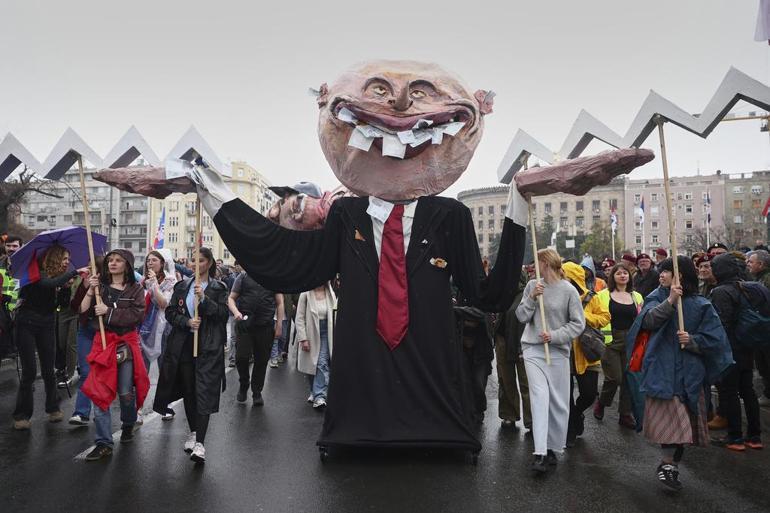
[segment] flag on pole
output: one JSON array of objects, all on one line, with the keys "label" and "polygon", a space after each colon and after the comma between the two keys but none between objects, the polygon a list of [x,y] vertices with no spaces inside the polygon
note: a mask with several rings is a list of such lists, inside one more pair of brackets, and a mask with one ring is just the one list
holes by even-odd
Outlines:
[{"label": "flag on pole", "polygon": [[711,221],[711,206],[710,195],[710,191],[707,190],[705,205],[705,208],[707,220],[707,224],[710,225]]},{"label": "flag on pole", "polygon": [[759,41],[763,42],[767,40],[770,45],[770,0],[759,0],[759,8],[756,28],[755,33],[755,41]]},{"label": "flag on pole", "polygon": [[610,219],[611,221],[611,227],[613,234],[617,229],[617,216],[615,208],[613,207],[611,211]]},{"label": "flag on pole", "polygon": [[640,224],[644,225],[645,215],[644,200],[644,196],[642,195],[640,206],[636,209],[636,214],[640,219]]},{"label": "flag on pole", "polygon": [[165,231],[165,207],[164,207],[160,218],[158,227],[155,238],[153,244],[153,249],[161,249],[164,247]]}]

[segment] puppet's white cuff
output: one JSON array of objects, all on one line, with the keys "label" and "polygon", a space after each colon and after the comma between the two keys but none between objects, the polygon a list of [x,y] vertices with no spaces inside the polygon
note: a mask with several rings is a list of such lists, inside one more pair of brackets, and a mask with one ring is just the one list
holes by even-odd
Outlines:
[{"label": "puppet's white cuff", "polygon": [[510,189],[506,213],[506,217],[510,219],[516,224],[526,228],[528,224],[528,202],[518,191],[515,181],[511,180]]},{"label": "puppet's white cuff", "polygon": [[216,214],[224,203],[228,202],[236,198],[236,196],[224,181],[219,173],[207,166],[196,165],[190,177],[196,185],[198,195],[200,198],[203,207],[212,219]]}]

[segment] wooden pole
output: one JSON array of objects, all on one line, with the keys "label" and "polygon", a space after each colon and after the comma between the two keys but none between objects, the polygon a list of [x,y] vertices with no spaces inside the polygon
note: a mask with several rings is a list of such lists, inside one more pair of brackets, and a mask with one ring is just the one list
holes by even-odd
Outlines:
[{"label": "wooden pole", "polygon": [[[97,270],[96,266],[90,222],[90,218],[83,166],[82,160],[82,156],[78,155],[78,161],[79,173],[81,188],[81,195],[84,211],[85,226],[87,234],[87,240],[91,265],[91,272],[93,276],[97,276]],[[97,316],[102,344],[102,350],[106,349],[106,339],[103,316]],[[95,291],[95,298],[97,306],[103,304],[98,286]]]},{"label": "wooden pole", "polygon": [[[538,256],[538,251],[536,237],[537,235],[531,196],[527,198],[529,210],[530,226],[533,253],[533,257],[536,275],[536,281],[539,283],[541,279]],[[543,295],[538,296],[539,309],[542,328],[544,332],[548,330],[546,322]],[[547,364],[550,365],[551,362],[549,344],[545,342],[544,347],[545,355]],[[527,170],[527,162],[525,159],[523,168]],[[511,180],[511,187],[515,187],[515,181]]]},{"label": "wooden pole", "polygon": [[[195,285],[200,286],[200,261],[201,237],[201,205],[200,198],[198,197],[195,204],[196,229],[195,232],[195,244],[196,250],[194,255],[195,261]],[[198,353],[198,348],[199,332],[196,328],[194,332],[193,351],[193,357],[197,357]],[[199,320],[199,300],[197,296],[195,296],[194,303],[194,319]]]},{"label": "wooden pole", "polygon": [[[660,115],[656,115],[655,119],[657,123],[661,149],[661,155],[664,178],[664,187],[666,198],[668,224],[672,255],[673,271],[673,283],[678,286],[680,284],[679,275],[677,242],[674,225],[674,218],[675,214],[672,207],[667,161],[667,157],[663,125],[665,121]],[[684,332],[684,324],[682,302],[681,296],[677,302],[677,313],[679,330]],[[681,346],[682,350],[685,347]]]}]

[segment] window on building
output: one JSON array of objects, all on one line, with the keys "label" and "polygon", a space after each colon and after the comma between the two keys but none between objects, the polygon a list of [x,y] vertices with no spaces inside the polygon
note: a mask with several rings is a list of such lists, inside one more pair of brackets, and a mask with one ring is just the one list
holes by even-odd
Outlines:
[{"label": "window on building", "polygon": [[242,168],[238,168],[238,177],[243,177],[244,175],[244,169]]},{"label": "window on building", "polygon": [[743,201],[741,200],[734,200],[733,203],[733,209],[742,209],[743,207]]},{"label": "window on building", "polygon": [[693,197],[692,193],[688,192],[684,194],[684,199],[687,200],[692,200],[693,198]]},{"label": "window on building", "polygon": [[659,206],[655,205],[650,207],[650,215],[653,216],[658,216],[659,214]]},{"label": "window on building", "polygon": [[178,236],[176,232],[171,232],[167,234],[169,243],[174,243],[178,242]]},{"label": "window on building", "polygon": [[178,226],[178,217],[176,216],[170,216],[169,219],[169,225],[170,227],[174,227]]},{"label": "window on building", "polygon": [[507,207],[506,205],[500,205],[500,213],[501,215],[505,215],[505,214]]},{"label": "window on building", "polygon": [[34,215],[29,215],[28,218],[28,224],[30,225],[34,225],[36,219]]},{"label": "window on building", "polygon": [[595,213],[599,213],[600,211],[600,200],[592,200],[592,211]]},{"label": "window on building", "polygon": [[483,220],[479,220],[478,223],[478,229],[481,230],[483,229]]},{"label": "window on building", "polygon": [[659,241],[659,237],[657,234],[653,234],[651,238],[651,240],[653,244],[657,244]]},{"label": "window on building", "polygon": [[489,216],[490,215],[494,215],[494,206],[490,205],[489,204],[487,211]]},{"label": "window on building", "polygon": [[733,193],[736,194],[742,194],[743,192],[743,187],[741,186],[733,186]]},{"label": "window on building", "polygon": [[652,221],[651,223],[651,227],[653,230],[657,230],[659,227],[659,222],[657,221]]},{"label": "window on building", "polygon": [[483,207],[479,206],[478,209],[478,214],[479,216],[483,215]]},{"label": "window on building", "polygon": [[635,229],[637,230],[641,230],[642,228],[641,222],[638,220],[636,220],[635,223]]},{"label": "window on building", "polygon": [[612,198],[609,200],[609,204],[610,210],[616,210],[618,202],[616,198]]},{"label": "window on building", "polygon": [[687,243],[692,243],[693,241],[693,235],[691,234],[686,234],[685,239]]},{"label": "window on building", "polygon": [[752,185],[751,188],[751,194],[755,195],[759,195],[763,193],[762,192],[763,189],[761,185]]},{"label": "window on building", "polygon": [[169,204],[169,210],[172,211],[178,211],[179,207],[179,202],[177,201],[170,201]]},{"label": "window on building", "polygon": [[651,196],[651,201],[658,201],[658,193],[652,193]]},{"label": "window on building", "polygon": [[229,250],[226,248],[224,248],[223,251],[223,259],[230,259],[231,256]]},{"label": "window on building", "polygon": [[550,202],[546,202],[545,204],[544,202],[544,211],[546,214],[550,214],[551,212],[551,204]]},{"label": "window on building", "polygon": [[762,200],[757,199],[753,199],[752,202],[752,208],[755,209],[762,208],[761,201]]},{"label": "window on building", "polygon": [[689,204],[685,205],[685,213],[688,214],[692,214],[693,212],[693,206],[692,204]]},{"label": "window on building", "polygon": [[592,218],[592,223],[595,224],[600,222],[600,216],[598,215],[593,215]]},{"label": "window on building", "polygon": [[677,200],[680,201],[683,199],[683,195],[680,191],[678,194],[677,192]]},{"label": "window on building", "polygon": [[72,221],[73,216],[71,215],[64,215],[63,218],[65,223],[71,223]]},{"label": "window on building", "polygon": [[742,224],[742,216],[740,215],[735,215],[734,218],[734,223],[737,224]]},{"label": "window on building", "polygon": [[691,220],[687,220],[686,219],[685,224],[686,229],[692,229],[693,227],[693,221]]},{"label": "window on building", "polygon": [[584,226],[584,218],[581,216],[575,218],[575,226],[580,229],[582,229]]},{"label": "window on building", "polygon": [[641,245],[642,241],[642,237],[639,235],[638,234],[635,238],[635,240],[637,245]]},{"label": "window on building", "polygon": [[637,193],[635,194],[634,195],[634,201],[635,203],[639,203],[641,200],[641,194]]},{"label": "window on building", "polygon": [[567,202],[560,202],[560,213],[566,213],[568,209],[568,205]]},{"label": "window on building", "polygon": [[483,244],[483,234],[479,234],[478,237],[478,244],[481,245]]},{"label": "window on building", "polygon": [[495,220],[493,219],[489,219],[488,222],[488,227],[490,230],[494,230],[495,226]]},{"label": "window on building", "polygon": [[584,206],[584,202],[582,201],[576,201],[576,211],[580,213],[583,212]]},{"label": "window on building", "polygon": [[560,230],[565,231],[568,225],[568,218],[565,216],[563,216],[559,218]]}]

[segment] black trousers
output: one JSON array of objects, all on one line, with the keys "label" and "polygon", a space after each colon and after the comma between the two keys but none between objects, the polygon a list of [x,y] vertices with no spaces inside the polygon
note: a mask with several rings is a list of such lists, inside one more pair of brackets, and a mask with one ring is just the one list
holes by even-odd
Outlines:
[{"label": "black trousers", "polygon": [[18,312],[15,324],[16,343],[22,367],[22,374],[17,397],[16,406],[12,417],[16,420],[24,420],[32,417],[34,405],[32,387],[37,375],[36,358],[36,349],[40,361],[41,373],[45,386],[46,401],[45,410],[48,414],[59,411],[59,399],[54,371],[54,367],[56,348],[55,319],[53,311],[50,315],[44,315],[25,310]]},{"label": "black trousers", "polygon": [[196,441],[202,444],[204,443],[208,427],[210,415],[199,414],[197,407],[197,399],[195,381],[195,374],[196,370],[194,361],[181,361],[177,373],[178,387],[182,390],[184,407],[190,431],[196,433]]},{"label": "black trousers", "polygon": [[576,429],[582,414],[587,409],[594,403],[598,395],[599,372],[587,370],[581,375],[573,375],[572,378],[577,384],[579,394],[576,400],[574,396],[574,382],[571,383],[570,390],[570,401],[569,430],[573,431]]},{"label": "black trousers", "polygon": [[755,350],[755,359],[757,370],[762,378],[763,384],[763,395],[768,398],[770,398],[770,347],[763,347]]},{"label": "black trousers", "polygon": [[[253,395],[262,392],[264,385],[267,366],[269,360],[274,339],[275,330],[274,325],[258,326],[251,327],[243,332],[239,329],[239,323],[245,321],[236,321],[234,328],[236,332],[236,366],[239,376],[239,382],[241,390],[247,390],[250,384]],[[254,362],[250,377],[249,368],[249,360],[253,355]]]},{"label": "black trousers", "polygon": [[759,436],[761,432],[758,400],[753,387],[753,368],[749,365],[743,365],[735,363],[723,374],[719,388],[719,398],[720,408],[724,413],[728,421],[728,438],[733,439],[743,438],[742,424],[741,403],[742,398],[747,420],[747,437]]}]

